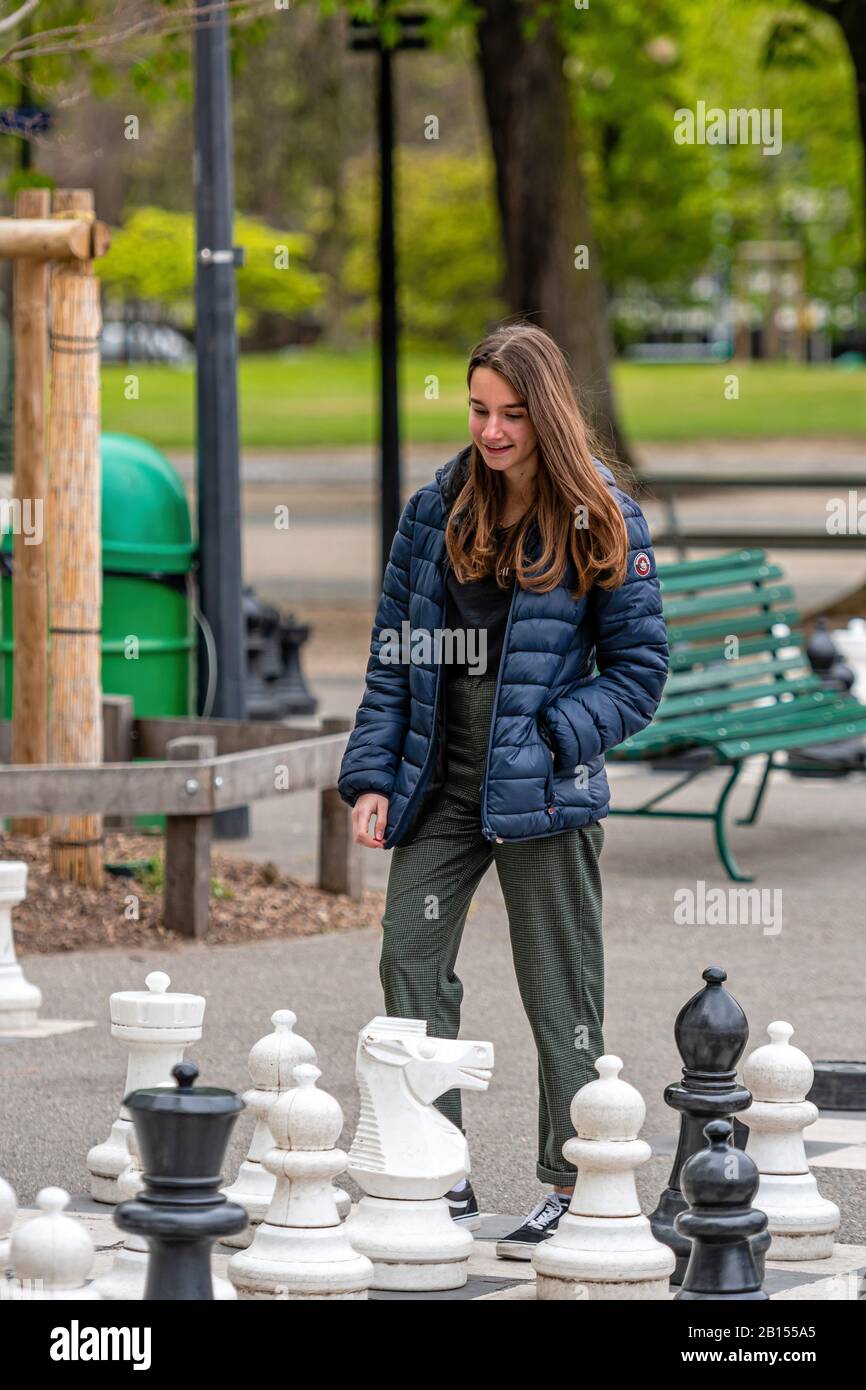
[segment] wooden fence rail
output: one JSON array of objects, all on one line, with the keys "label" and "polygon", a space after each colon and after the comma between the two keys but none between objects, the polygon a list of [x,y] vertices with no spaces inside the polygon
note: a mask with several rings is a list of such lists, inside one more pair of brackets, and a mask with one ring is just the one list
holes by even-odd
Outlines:
[{"label": "wooden fence rail", "polygon": [[[104,697],[104,746],[107,757],[124,750],[131,759],[94,766],[0,765],[0,817],[92,813],[111,818],[109,824],[129,830],[132,815],[166,815],[165,924],[181,934],[202,938],[206,932],[213,817],[218,810],[306,790],[320,791],[318,887],[360,898],[363,890],[362,858],[352,834],[351,813],[335,789],[351,723],[345,719],[324,719],[322,730],[280,724],[264,725],[236,721],[181,719],[133,720],[128,697]],[[0,721],[0,758],[9,756],[11,737],[8,721]],[[132,755],[152,757],[158,752],[162,758],[147,762],[131,762]]]}]

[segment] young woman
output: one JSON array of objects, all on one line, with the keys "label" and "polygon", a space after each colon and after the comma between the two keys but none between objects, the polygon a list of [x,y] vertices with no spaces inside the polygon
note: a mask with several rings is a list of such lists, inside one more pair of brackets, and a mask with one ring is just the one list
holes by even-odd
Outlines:
[{"label": "young woman", "polygon": [[[454,968],[468,908],[486,868],[495,862],[505,902],[518,985],[539,1055],[538,1178],[555,1189],[540,1199],[522,1225],[496,1246],[502,1257],[529,1259],[537,1242],[553,1233],[572,1193],[576,1169],[563,1158],[562,1145],[573,1134],[568,1107],[576,1090],[595,1077],[593,1062],[603,1051],[602,894],[599,867],[609,797],[603,754],[649,723],[660,699],[668,668],[668,647],[648,527],[638,505],[616,486],[610,469],[595,456],[562,353],[551,337],[533,325],[513,324],[493,332],[472,353],[468,368],[470,444],[409,499],[394,539],[374,626],[364,694],[342,763],[338,789],[353,811],[355,841],[369,848],[393,849],[384,917],[380,971],[387,1015],[427,1020],[430,1036],[457,1037],[463,988]],[[455,1218],[477,1227],[477,1202],[467,1181],[447,1195]],[[460,1127],[461,1093],[452,1089],[435,1104]]]}]

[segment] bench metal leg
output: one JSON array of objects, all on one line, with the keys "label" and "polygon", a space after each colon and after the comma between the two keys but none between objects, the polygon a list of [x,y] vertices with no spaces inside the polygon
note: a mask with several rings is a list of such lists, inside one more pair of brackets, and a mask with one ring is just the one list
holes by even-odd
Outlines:
[{"label": "bench metal leg", "polygon": [[722,791],[713,816],[716,842],[719,855],[728,874],[736,882],[753,882],[753,876],[743,873],[734,858],[727,839],[727,831],[724,818],[727,801],[742,770],[743,763],[739,762],[733,766],[731,773]]},{"label": "bench metal leg", "polygon": [[756,822],[768,783],[771,770],[774,768],[773,756],[771,752],[767,757],[762,777],[756,795],[755,800],[748,815],[737,820],[737,825],[750,825]]}]

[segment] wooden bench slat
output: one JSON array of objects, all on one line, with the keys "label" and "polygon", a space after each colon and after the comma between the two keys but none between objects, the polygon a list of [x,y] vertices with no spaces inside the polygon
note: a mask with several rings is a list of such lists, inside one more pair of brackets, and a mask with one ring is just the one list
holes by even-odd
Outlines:
[{"label": "wooden bench slat", "polygon": [[770,696],[775,697],[789,693],[821,690],[820,676],[812,675],[781,681],[767,682],[744,687],[728,688],[673,697],[669,700],[663,700],[656,711],[655,721],[664,721],[682,713],[726,709],[738,704],[742,704]]},{"label": "wooden bench slat", "polygon": [[758,563],[727,569],[709,570],[701,574],[665,576],[660,579],[660,586],[663,597],[672,594],[686,592],[698,592],[703,593],[710,589],[729,588],[737,584],[754,583],[766,583],[783,577],[784,571],[780,566],[763,563]]},{"label": "wooden bench slat", "polygon": [[722,568],[762,562],[767,557],[763,549],[746,548],[696,560],[673,561],[657,565],[657,574],[661,577],[671,577],[683,574],[697,574]]},{"label": "wooden bench slat", "polygon": [[770,660],[754,662],[730,661],[725,665],[707,667],[703,670],[691,670],[669,677],[666,687],[669,696],[683,692],[726,686],[732,686],[790,670],[802,669],[806,674],[810,673],[809,663],[804,654],[788,657],[777,657]]},{"label": "wooden bench slat", "polygon": [[732,613],[747,609],[768,608],[781,604],[790,604],[795,598],[793,589],[786,585],[769,585],[763,588],[756,588],[740,591],[733,591],[696,598],[675,601],[664,605],[665,619],[675,621],[684,617],[726,612]]},{"label": "wooden bench slat", "polygon": [[787,645],[802,645],[802,638],[799,632],[800,614],[796,609],[788,608],[741,617],[732,622],[724,617],[703,623],[686,624],[672,623],[667,624],[668,640],[671,645],[682,642],[700,641],[717,636],[738,636],[744,633],[770,632],[773,626],[783,624],[791,630]]}]

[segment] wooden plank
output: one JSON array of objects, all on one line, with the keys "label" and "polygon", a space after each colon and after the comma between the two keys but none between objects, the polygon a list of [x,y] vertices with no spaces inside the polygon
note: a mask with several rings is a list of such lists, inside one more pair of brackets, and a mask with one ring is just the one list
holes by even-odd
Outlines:
[{"label": "wooden plank", "polygon": [[[111,764],[133,762],[133,738],[134,702],[130,696],[102,695],[103,737],[103,762]],[[135,814],[124,814],[116,816],[106,816],[104,822],[106,828],[132,831],[135,827]]]},{"label": "wooden plank", "polygon": [[279,722],[274,723],[221,719],[198,719],[194,717],[179,718],[144,718],[135,720],[134,731],[136,757],[164,760],[168,741],[180,737],[215,737],[218,755],[231,754],[263,747],[287,744],[316,736],[318,729]]},{"label": "wooden plank", "polygon": [[830,535],[826,530],[744,530],[738,527],[736,532],[722,528],[702,528],[687,524],[679,531],[661,528],[653,531],[653,544],[656,550],[685,546],[700,548],[711,548],[730,545],[737,539],[769,550],[790,549],[798,550],[829,549],[852,549],[863,552],[863,536],[853,532]]},{"label": "wooden plank", "polygon": [[[210,858],[213,830],[213,815],[168,815],[166,822],[163,915],[165,927],[182,935],[200,939],[207,934],[210,891]],[[167,750],[169,759],[189,763],[193,760],[206,762],[216,756],[216,740],[212,737],[172,739]]]},{"label": "wooden plank", "polygon": [[[26,204],[19,216],[17,196],[15,219],[0,218],[0,258],[24,258],[40,261],[87,261],[95,255],[104,255],[110,245],[110,228],[107,224],[83,218],[79,220],[72,218],[56,220],[49,217],[49,205],[36,202]],[[42,193],[41,189],[23,190]]]},{"label": "wooden plank", "polygon": [[714,471],[703,473],[686,472],[672,473],[641,472],[638,479],[641,488],[658,489],[668,493],[690,488],[703,490],[726,487],[775,490],[779,488],[824,490],[866,487],[866,474],[840,471],[825,471],[819,473],[787,474],[754,472]]},{"label": "wooden plank", "polygon": [[[319,887],[326,891],[346,894],[359,901],[363,891],[363,848],[354,841],[351,808],[344,802],[335,788],[323,789],[320,798],[320,825],[317,882]],[[323,733],[349,732],[353,721],[340,717],[322,719]]]},{"label": "wooden plank", "polygon": [[221,809],[242,805],[247,802],[302,790],[335,787],[348,735],[344,733],[320,736],[290,744],[285,744],[223,757],[215,765],[216,776],[223,781],[215,781],[214,794],[216,808]]},{"label": "wooden plank", "polygon": [[[175,765],[167,763],[81,766],[6,767],[0,771],[0,815],[23,814],[64,814],[88,812],[120,815],[133,806],[139,814],[208,813],[213,810],[212,766],[193,762]],[[194,778],[199,785],[193,793],[187,792],[187,785]]]},{"label": "wooden plank", "polygon": [[[23,521],[30,512],[31,525],[41,511],[38,539],[17,526],[13,536],[13,627],[14,643],[12,761],[24,764],[45,764],[48,760],[48,599],[45,530],[46,469],[45,464],[45,418],[47,367],[49,269],[46,262],[27,257],[17,260],[13,266],[14,398],[14,497]],[[46,188],[19,189],[15,199],[15,220],[20,228],[25,219],[49,218],[51,192]],[[25,836],[43,834],[47,826],[44,818],[14,818],[10,823],[10,833]]]}]

